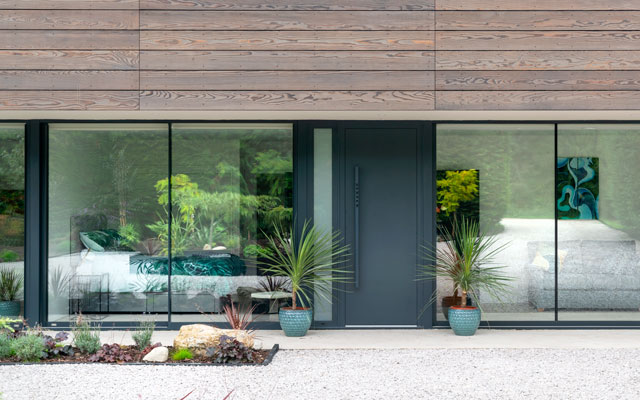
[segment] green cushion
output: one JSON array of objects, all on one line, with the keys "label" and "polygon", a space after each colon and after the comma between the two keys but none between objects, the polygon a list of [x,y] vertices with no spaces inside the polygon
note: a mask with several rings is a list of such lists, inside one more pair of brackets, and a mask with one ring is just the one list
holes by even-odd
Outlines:
[{"label": "green cushion", "polygon": [[84,246],[92,251],[101,252],[119,249],[121,237],[117,231],[113,229],[107,229],[103,230],[100,230],[84,232],[79,232],[79,237]]}]

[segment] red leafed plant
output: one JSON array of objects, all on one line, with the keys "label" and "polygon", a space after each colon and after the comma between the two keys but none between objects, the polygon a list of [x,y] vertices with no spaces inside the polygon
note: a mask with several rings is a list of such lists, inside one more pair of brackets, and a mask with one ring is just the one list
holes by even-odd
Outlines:
[{"label": "red leafed plant", "polygon": [[228,302],[223,306],[223,310],[225,314],[225,317],[232,329],[237,330],[246,330],[251,323],[251,317],[257,305],[253,305],[250,309],[245,312],[241,312],[238,308],[236,308],[230,296],[228,296]]},{"label": "red leafed plant", "polygon": [[97,352],[89,357],[87,361],[94,362],[129,362],[133,361],[133,357],[128,353],[126,349],[122,348],[119,344],[104,344]]}]

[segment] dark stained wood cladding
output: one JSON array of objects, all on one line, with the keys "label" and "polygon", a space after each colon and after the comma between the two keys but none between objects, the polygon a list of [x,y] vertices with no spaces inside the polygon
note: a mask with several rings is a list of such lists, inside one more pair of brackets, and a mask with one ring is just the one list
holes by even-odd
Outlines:
[{"label": "dark stained wood cladding", "polygon": [[273,0],[0,0],[0,109],[121,110],[475,110],[623,110],[640,109],[640,0]]}]

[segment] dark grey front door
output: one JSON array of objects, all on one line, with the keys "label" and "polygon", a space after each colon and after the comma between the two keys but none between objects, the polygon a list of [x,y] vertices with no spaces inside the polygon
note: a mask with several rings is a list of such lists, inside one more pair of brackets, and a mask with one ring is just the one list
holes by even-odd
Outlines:
[{"label": "dark grey front door", "polygon": [[418,129],[383,129],[374,128],[370,129],[345,129],[346,180],[345,197],[346,236],[352,247],[355,281],[346,296],[346,326],[415,326],[417,317],[415,272],[416,264],[418,223],[417,206],[418,188],[417,173]]}]

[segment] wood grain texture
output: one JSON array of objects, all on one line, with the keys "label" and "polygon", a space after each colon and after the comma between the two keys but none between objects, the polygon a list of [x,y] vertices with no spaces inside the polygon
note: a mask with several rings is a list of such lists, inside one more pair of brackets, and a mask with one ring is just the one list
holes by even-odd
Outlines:
[{"label": "wood grain texture", "polygon": [[436,61],[436,70],[442,70],[640,70],[640,51],[635,51],[438,51]]},{"label": "wood grain texture", "polygon": [[640,97],[640,91],[438,91],[436,98],[436,110],[628,110],[639,109]]},{"label": "wood grain texture", "polygon": [[512,11],[437,11],[436,16],[436,29],[441,30],[624,30],[640,30],[640,12],[636,11],[526,11],[522,12]]},{"label": "wood grain texture", "polygon": [[137,50],[139,42],[139,35],[138,31],[127,31],[65,30],[15,30],[0,32],[0,50],[19,49],[23,50],[32,49],[40,50],[49,49],[63,50],[67,49],[86,50]]},{"label": "wood grain texture", "polygon": [[433,32],[375,31],[364,31],[360,32],[346,31],[265,31],[261,32],[225,31],[208,32],[204,31],[140,31],[141,50],[433,50],[434,46]]},{"label": "wood grain texture", "polygon": [[67,70],[71,69],[80,70],[137,70],[139,63],[139,58],[138,51],[104,51],[100,50],[86,51],[64,50],[0,50],[0,69],[6,69],[15,70],[19,69],[28,70]]},{"label": "wood grain texture", "polygon": [[24,71],[9,71],[5,70],[0,72],[0,90],[139,90],[139,76],[138,71]]},{"label": "wood grain texture", "polygon": [[0,0],[0,9],[45,9],[52,10],[67,9],[71,10],[90,9],[115,9],[137,10],[139,5],[139,0]]},{"label": "wood grain texture", "polygon": [[636,71],[437,71],[436,76],[436,90],[562,90],[640,90],[640,74]]},{"label": "wood grain texture", "polygon": [[139,15],[137,10],[126,11],[124,10],[65,10],[0,10],[0,29],[97,29],[116,30],[139,29],[138,19]]},{"label": "wood grain texture", "polygon": [[39,91],[5,91],[1,93],[0,102],[0,109],[4,110],[139,110],[139,91]]},{"label": "wood grain texture", "polygon": [[439,10],[602,10],[606,11],[611,10],[640,10],[640,3],[636,0],[536,0],[532,1],[514,0],[436,0],[436,9]]},{"label": "wood grain texture", "polygon": [[379,70],[383,71],[414,70],[434,70],[434,52],[430,51],[141,51],[140,56],[141,69],[147,70],[299,70],[321,71],[330,70]]},{"label": "wood grain texture", "polygon": [[142,71],[140,77],[141,90],[271,90],[275,88],[281,90],[434,90],[434,71],[275,71]]},{"label": "wood grain texture", "polygon": [[518,32],[500,31],[437,31],[436,36],[437,50],[581,50],[640,50],[640,31],[555,31],[551,32],[543,31],[522,31]]},{"label": "wood grain texture", "polygon": [[434,105],[434,95],[432,91],[141,91],[140,108],[144,110],[274,110],[284,111],[309,110],[432,110]]},{"label": "wood grain texture", "polygon": [[140,17],[141,29],[158,30],[262,30],[308,30],[312,31],[325,30],[387,30],[416,31],[434,29],[434,13],[430,11],[295,11],[288,12],[274,11],[142,11]]},{"label": "wood grain texture", "polygon": [[433,10],[435,0],[353,0],[348,1],[340,0],[273,0],[269,1],[261,0],[238,0],[234,1],[228,0],[224,1],[216,0],[140,0],[140,9],[185,10],[275,10],[279,11],[306,10],[318,11],[327,10]]}]

